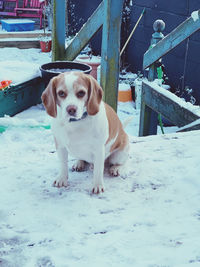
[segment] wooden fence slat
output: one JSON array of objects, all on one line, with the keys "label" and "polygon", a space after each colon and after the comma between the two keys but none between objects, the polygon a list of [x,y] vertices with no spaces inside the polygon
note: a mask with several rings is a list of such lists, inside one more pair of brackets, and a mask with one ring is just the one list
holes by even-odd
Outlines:
[{"label": "wooden fence slat", "polygon": [[68,60],[73,60],[78,56],[81,51],[89,42],[98,30],[102,27],[104,14],[104,1],[101,2],[101,3],[95,11],[88,20],[83,26],[75,37],[70,44],[66,49],[65,54],[65,59]]},{"label": "wooden fence slat", "polygon": [[189,104],[172,93],[159,86],[153,82],[143,81],[142,88],[142,100],[143,114],[141,118],[139,135],[141,136],[148,135],[149,129],[149,122],[144,119],[148,117],[149,109],[153,110],[160,114],[175,125],[179,127],[185,126],[187,124],[191,123],[200,118],[200,112],[195,111],[190,108],[190,102]]},{"label": "wooden fence slat", "polygon": [[[186,39],[195,32],[200,29],[200,19],[195,20],[191,17],[190,17],[182,23],[170,33],[163,38],[157,45],[150,49],[144,54],[143,63],[143,69],[145,69],[162,57],[164,55],[174,48]],[[199,11],[199,17],[200,15],[200,9]]]},{"label": "wooden fence slat", "polygon": [[118,84],[119,76],[119,65],[120,45],[120,41],[121,21],[123,5],[124,0],[104,0],[105,9],[103,28],[102,39],[101,62],[101,85],[104,91],[104,101],[114,108],[115,112],[117,109]]},{"label": "wooden fence slat", "polygon": [[180,128],[177,132],[184,132],[194,130],[200,130],[200,119],[197,119],[197,120]]}]

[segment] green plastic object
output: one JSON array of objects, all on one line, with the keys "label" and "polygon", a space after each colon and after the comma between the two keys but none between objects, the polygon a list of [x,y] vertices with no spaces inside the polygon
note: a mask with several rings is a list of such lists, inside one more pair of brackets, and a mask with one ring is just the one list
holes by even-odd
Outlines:
[{"label": "green plastic object", "polygon": [[163,74],[162,67],[158,67],[157,69],[157,73],[158,79],[162,80],[163,83]]},{"label": "green plastic object", "polygon": [[162,119],[160,112],[158,115],[158,119],[161,130],[162,134],[164,134],[164,129]]},{"label": "green plastic object", "polygon": [[28,126],[22,125],[17,126],[11,125],[13,126],[9,125],[5,126],[6,125],[0,125],[0,133],[6,132],[5,131],[9,128],[31,128],[36,129],[40,128],[49,129],[51,128],[50,125],[33,125],[35,126],[27,125]]},{"label": "green plastic object", "polygon": [[[163,82],[163,71],[161,66],[157,68],[157,72],[158,78],[159,79]],[[164,134],[164,129],[162,119],[162,117],[160,113],[158,115],[158,119],[162,134]]]},{"label": "green plastic object", "polygon": [[4,117],[6,115],[12,116],[34,105],[41,103],[41,95],[44,89],[45,88],[44,83],[41,77],[37,77],[35,78],[30,80],[19,84],[17,85],[12,85],[7,88],[4,90],[0,90],[0,117]]}]

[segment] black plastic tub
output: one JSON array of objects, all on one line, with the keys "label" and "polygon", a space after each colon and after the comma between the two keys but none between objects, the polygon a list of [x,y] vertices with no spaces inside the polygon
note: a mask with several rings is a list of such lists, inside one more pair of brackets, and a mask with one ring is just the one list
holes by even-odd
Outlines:
[{"label": "black plastic tub", "polygon": [[60,74],[61,73],[71,71],[78,71],[83,72],[89,75],[92,69],[89,65],[81,63],[69,61],[54,61],[56,62],[52,62],[45,64],[43,64],[40,68],[42,78],[46,86],[49,83],[50,79]]}]

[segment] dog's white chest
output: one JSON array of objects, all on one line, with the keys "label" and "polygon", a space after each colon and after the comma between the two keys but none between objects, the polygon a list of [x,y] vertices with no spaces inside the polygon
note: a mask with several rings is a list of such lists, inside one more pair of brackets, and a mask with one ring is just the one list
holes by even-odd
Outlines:
[{"label": "dog's white chest", "polygon": [[67,148],[68,152],[77,159],[84,160],[88,162],[93,163],[94,159],[94,155],[96,152],[98,146],[100,145],[104,145],[107,137],[105,134],[105,128],[103,132],[95,123],[95,126],[91,120],[88,124],[88,119],[86,119],[79,122],[71,122],[66,125],[67,126],[61,125],[56,124],[58,123],[52,125],[52,129],[56,138],[56,139],[60,141],[62,146]]},{"label": "dog's white chest", "polygon": [[95,139],[92,135],[91,130],[84,127],[85,129],[82,128],[78,129],[76,130],[78,131],[68,132],[68,133],[64,142],[66,147],[70,154],[72,154],[75,158],[84,160],[92,163],[93,161],[94,155],[93,157],[94,152],[94,148],[96,144],[97,141]]}]

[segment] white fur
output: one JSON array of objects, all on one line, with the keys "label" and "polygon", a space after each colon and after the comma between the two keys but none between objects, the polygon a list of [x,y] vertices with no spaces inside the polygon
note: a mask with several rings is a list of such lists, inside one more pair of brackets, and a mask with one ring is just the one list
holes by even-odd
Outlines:
[{"label": "white fur", "polygon": [[[103,102],[100,105],[100,110],[96,115],[92,116],[88,116],[84,119],[76,122],[63,121],[63,119],[58,117],[52,120],[52,130],[58,144],[58,155],[61,162],[61,174],[59,178],[55,181],[55,185],[61,186],[62,182],[67,187],[68,172],[67,165],[67,151],[72,155],[79,160],[83,160],[89,163],[94,164],[94,170],[93,189],[94,193],[104,191],[103,176],[104,165],[105,157],[108,157],[110,155],[108,149],[105,156],[105,144],[109,134],[108,127],[108,123],[106,115],[105,108]],[[65,153],[61,152],[63,148],[67,149]]]}]

